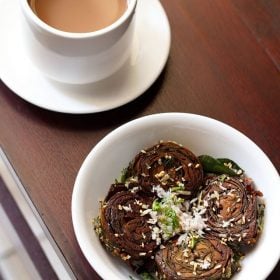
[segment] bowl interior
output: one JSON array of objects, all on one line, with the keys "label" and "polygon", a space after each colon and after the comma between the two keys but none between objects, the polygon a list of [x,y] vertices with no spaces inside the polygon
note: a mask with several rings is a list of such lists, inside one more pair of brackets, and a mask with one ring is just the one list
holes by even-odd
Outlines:
[{"label": "bowl interior", "polygon": [[93,229],[92,221],[98,214],[99,200],[104,198],[110,186],[114,182],[115,178],[119,178],[121,172],[141,149],[151,146],[160,140],[172,140],[184,145],[197,155],[206,154],[216,157],[226,157],[235,161],[245,170],[247,175],[253,179],[258,189],[263,192],[266,205],[264,231],[256,247],[243,259],[241,272],[237,273],[233,279],[265,279],[278,261],[280,252],[280,242],[276,242],[280,229],[280,219],[276,218],[280,213],[280,204],[277,200],[280,196],[280,183],[279,176],[272,164],[263,152],[248,138],[236,130],[218,121],[197,115],[178,113],[166,113],[144,117],[128,123],[113,131],[95,146],[84,162],[80,170],[75,183],[72,200],[72,216],[75,233],[80,246],[84,254],[94,269],[105,279],[129,279],[129,276],[138,279],[128,267],[116,258],[111,256],[101,245]]}]

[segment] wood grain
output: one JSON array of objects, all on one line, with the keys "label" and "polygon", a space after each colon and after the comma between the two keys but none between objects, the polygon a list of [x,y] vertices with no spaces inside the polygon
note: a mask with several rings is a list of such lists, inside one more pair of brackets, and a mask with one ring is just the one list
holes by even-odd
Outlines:
[{"label": "wood grain", "polygon": [[[71,196],[75,177],[84,159],[93,146],[109,132],[123,123],[138,117],[153,113],[174,111],[201,114],[221,120],[243,132],[260,146],[270,158],[280,172],[279,138],[280,134],[280,79],[279,72],[280,58],[279,54],[280,50],[279,41],[280,1],[250,0],[223,1],[217,0],[208,1],[202,0],[161,0],[171,24],[172,42],[170,56],[164,72],[150,89],[136,100],[117,109],[102,113],[86,115],[69,115],[46,111],[27,103],[15,95],[1,82],[0,87],[0,143],[7,153],[32,200],[69,264],[78,279],[99,279],[82,255],[74,236],[70,214]],[[268,279],[280,279],[280,264]]]}]

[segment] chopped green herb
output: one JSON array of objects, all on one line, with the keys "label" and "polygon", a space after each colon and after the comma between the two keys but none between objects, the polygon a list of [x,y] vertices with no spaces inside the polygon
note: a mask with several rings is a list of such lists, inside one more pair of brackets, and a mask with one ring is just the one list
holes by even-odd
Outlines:
[{"label": "chopped green herb", "polygon": [[[174,228],[178,228],[180,224],[179,225],[179,221],[176,213],[172,208],[165,208],[163,212],[163,214],[167,219],[166,218],[167,222],[166,223],[167,225],[171,223],[173,227]],[[168,219],[169,218],[171,219]]]},{"label": "chopped green herb", "polygon": [[188,243],[189,248],[194,249],[196,245],[200,238],[198,235],[192,235],[189,241],[189,245]]},{"label": "chopped green herb", "polygon": [[155,279],[150,273],[146,272],[142,272],[140,275],[143,280],[155,280]]},{"label": "chopped green herb", "polygon": [[161,199],[161,200],[157,199],[153,202],[152,206],[152,210],[157,212],[158,217],[159,225],[161,227],[164,237],[162,238],[166,239],[172,237],[176,232],[177,234],[180,230],[180,225],[179,218],[174,208],[184,202],[184,199],[183,199],[179,197],[174,193],[170,193],[170,195]]},{"label": "chopped green herb", "polygon": [[96,233],[99,237],[100,238],[102,236],[103,232],[101,225],[100,216],[96,216],[98,217],[94,218],[92,222],[93,224],[94,229]]},{"label": "chopped green herb", "polygon": [[224,182],[227,177],[227,175],[225,174],[223,174],[218,177],[218,181],[223,182]]},{"label": "chopped green herb", "polygon": [[175,211],[168,205],[162,204],[159,202],[154,202],[153,205],[153,210],[158,212],[160,222],[166,225],[167,226],[172,226],[172,228],[176,228],[179,227],[179,220]]},{"label": "chopped green herb", "polygon": [[191,195],[191,192],[189,191],[177,191],[178,194],[187,196]]},{"label": "chopped green herb", "polygon": [[121,183],[125,183],[125,182],[128,177],[127,174],[128,176],[128,169],[126,168],[124,168],[121,173],[120,183],[121,181]]},{"label": "chopped green herb", "polygon": [[152,208],[153,211],[159,211],[161,209],[161,205],[159,201],[157,200],[159,199],[157,199],[153,201]]},{"label": "chopped green herb", "polygon": [[121,174],[119,178],[117,180],[115,177],[115,184],[121,183],[125,183],[129,176],[128,175],[128,168],[124,168],[121,172]]},{"label": "chopped green herb", "polygon": [[241,266],[241,261],[244,257],[244,253],[242,253],[240,246],[236,245],[238,244],[231,243],[230,246],[233,252],[233,259],[232,266],[232,270],[230,270],[227,274],[228,277],[226,278],[230,278],[231,277],[233,272],[238,271],[240,270]]},{"label": "chopped green herb", "polygon": [[170,192],[175,192],[184,190],[184,185],[183,184],[181,185],[177,185],[176,187],[172,187],[170,190],[172,191]]}]

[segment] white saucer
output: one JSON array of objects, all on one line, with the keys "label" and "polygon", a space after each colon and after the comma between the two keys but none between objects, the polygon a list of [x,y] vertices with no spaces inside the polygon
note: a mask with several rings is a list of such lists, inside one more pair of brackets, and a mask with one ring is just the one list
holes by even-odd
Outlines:
[{"label": "white saucer", "polygon": [[29,60],[22,45],[20,21],[20,9],[17,0],[0,0],[0,36],[1,40],[0,49],[0,76],[2,81],[16,94],[25,100],[35,105],[49,110],[66,113],[92,113],[104,111],[118,107],[127,103],[133,100],[146,91],[157,78],[165,66],[169,54],[170,46],[170,27],[167,17],[163,8],[158,0],[139,0],[136,15],[136,34],[131,57],[121,69],[109,78],[93,84],[87,85],[69,85],[61,84],[51,81],[43,76],[33,65]]}]

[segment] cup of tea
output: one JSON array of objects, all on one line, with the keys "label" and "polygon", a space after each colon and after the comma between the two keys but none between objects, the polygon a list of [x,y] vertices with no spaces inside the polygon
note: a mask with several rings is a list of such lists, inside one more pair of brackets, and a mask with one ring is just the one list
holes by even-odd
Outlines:
[{"label": "cup of tea", "polygon": [[96,82],[110,76],[118,70],[125,62],[129,56],[133,41],[135,12],[137,0],[85,0],[81,1],[73,0],[20,0],[23,17],[23,38],[28,56],[36,67],[45,75],[54,80],[65,83],[76,84],[83,84]]}]

